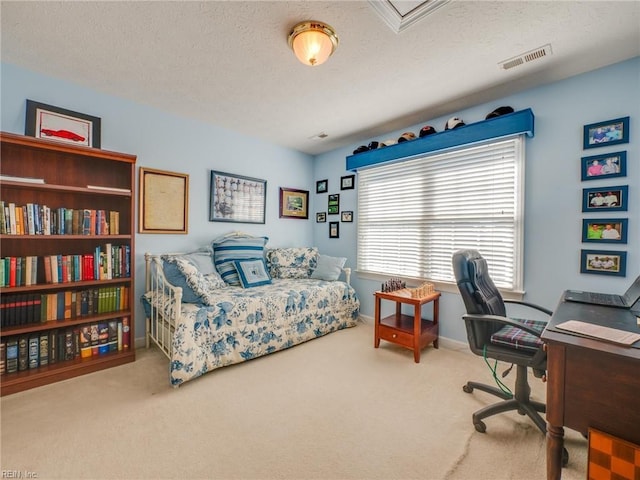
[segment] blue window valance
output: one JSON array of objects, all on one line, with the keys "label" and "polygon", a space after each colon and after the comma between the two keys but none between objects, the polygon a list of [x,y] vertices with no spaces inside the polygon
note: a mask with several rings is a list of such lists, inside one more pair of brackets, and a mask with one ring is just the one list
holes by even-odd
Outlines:
[{"label": "blue window valance", "polygon": [[488,140],[519,134],[525,134],[530,137],[534,137],[534,115],[531,109],[527,109],[467,125],[394,145],[364,152],[346,157],[346,169],[351,171],[389,161],[408,158],[428,153],[435,152]]}]

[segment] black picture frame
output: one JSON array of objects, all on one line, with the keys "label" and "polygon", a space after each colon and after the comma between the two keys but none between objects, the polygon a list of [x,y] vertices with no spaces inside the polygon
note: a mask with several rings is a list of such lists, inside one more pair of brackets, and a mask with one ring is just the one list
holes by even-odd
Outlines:
[{"label": "black picture frame", "polygon": [[582,243],[608,243],[627,244],[628,219],[624,218],[591,218],[582,220]]},{"label": "black picture frame", "polygon": [[628,207],[628,186],[613,186],[583,189],[583,200],[582,211],[585,212],[623,211],[627,211]]},{"label": "black picture frame", "polygon": [[319,223],[325,223],[327,220],[326,216],[326,212],[320,212],[316,213],[316,222]]},{"label": "black picture frame", "polygon": [[583,157],[581,159],[581,181],[596,180],[617,177],[625,177],[627,174],[627,151],[621,151],[612,153]]},{"label": "black picture frame", "polygon": [[342,211],[341,214],[341,221],[346,223],[353,222],[353,211]]},{"label": "black picture frame", "polygon": [[316,193],[326,193],[328,190],[328,179],[324,179],[322,180],[316,181]]},{"label": "black picture frame", "polygon": [[339,238],[339,222],[329,222],[329,238]]},{"label": "black picture frame", "polygon": [[211,170],[210,180],[209,221],[220,222],[250,223],[265,224],[267,180]]},{"label": "black picture frame", "polygon": [[340,194],[331,194],[329,195],[328,196],[328,208],[327,213],[330,215],[335,215],[339,214],[340,198]]},{"label": "black picture frame", "polygon": [[341,190],[345,190],[354,189],[355,187],[355,175],[349,175],[345,176],[341,176],[341,184],[340,188]]},{"label": "black picture frame", "polygon": [[587,274],[594,274],[626,277],[626,261],[627,251],[591,250],[583,250],[581,252],[581,263],[580,272]]},{"label": "black picture frame", "polygon": [[630,116],[624,117],[594,123],[583,126],[583,148],[587,149],[629,143],[629,124]]},{"label": "black picture frame", "polygon": [[26,106],[25,135],[65,143],[95,148],[101,148],[101,119],[97,117],[46,104],[27,99]]}]

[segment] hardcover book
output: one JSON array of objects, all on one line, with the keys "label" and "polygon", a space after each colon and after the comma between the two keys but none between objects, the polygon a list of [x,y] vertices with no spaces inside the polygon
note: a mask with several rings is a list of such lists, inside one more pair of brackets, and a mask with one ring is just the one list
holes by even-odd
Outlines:
[{"label": "hardcover book", "polygon": [[29,341],[28,336],[24,335],[17,338],[17,371],[23,371],[29,369]]},{"label": "hardcover book", "polygon": [[33,369],[38,368],[39,364],[39,334],[34,334],[29,337],[28,344],[28,361],[29,369]]},{"label": "hardcover book", "polygon": [[41,366],[48,365],[49,361],[49,337],[47,332],[42,332],[39,337],[39,365]]},{"label": "hardcover book", "polygon": [[18,341],[16,337],[11,337],[7,340],[6,349],[6,369],[7,373],[13,373],[18,371]]}]

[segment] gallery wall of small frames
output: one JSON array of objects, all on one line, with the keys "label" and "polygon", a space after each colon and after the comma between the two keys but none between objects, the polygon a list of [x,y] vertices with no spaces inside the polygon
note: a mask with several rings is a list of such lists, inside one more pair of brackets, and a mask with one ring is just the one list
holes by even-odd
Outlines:
[{"label": "gallery wall of small frames", "polygon": [[[596,214],[597,216],[585,216],[582,220],[582,243],[597,244],[605,244],[610,247],[616,244],[625,245],[628,239],[628,219],[619,212],[627,212],[630,204],[628,197],[629,187],[619,180],[627,176],[627,151],[620,150],[584,156],[580,160],[581,181],[596,181],[582,190],[582,212],[586,214]],[[616,146],[629,143],[629,127],[630,117],[623,117],[589,124],[583,126],[583,150]],[[581,250],[580,261],[580,273],[616,276],[626,276],[626,263],[627,251],[621,250],[599,249],[594,244],[594,248]]]},{"label": "gallery wall of small frames", "polygon": [[[354,223],[354,212],[350,210],[340,210],[340,193],[329,193],[329,179],[324,179],[316,182],[316,194],[327,194],[326,205],[326,211],[321,211],[316,213],[316,223],[326,223],[329,216],[329,238],[339,238],[340,227],[340,223]],[[341,191],[355,189],[355,173],[349,175],[341,176],[339,186]],[[318,203],[321,204],[322,200]]]}]

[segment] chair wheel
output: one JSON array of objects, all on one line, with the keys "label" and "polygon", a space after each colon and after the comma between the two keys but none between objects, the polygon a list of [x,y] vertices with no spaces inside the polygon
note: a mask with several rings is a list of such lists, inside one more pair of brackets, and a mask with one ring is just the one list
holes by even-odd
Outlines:
[{"label": "chair wheel", "polygon": [[566,467],[568,464],[569,459],[569,455],[567,450],[564,446],[563,448],[562,455],[562,467]]},{"label": "chair wheel", "polygon": [[465,384],[462,388],[464,392],[468,393],[472,393],[474,389],[470,386],[467,384]]},{"label": "chair wheel", "polygon": [[480,433],[485,433],[486,431],[486,426],[484,422],[480,421],[476,422],[478,423],[474,423],[474,426],[477,432],[478,431]]}]

